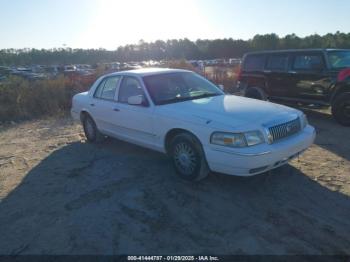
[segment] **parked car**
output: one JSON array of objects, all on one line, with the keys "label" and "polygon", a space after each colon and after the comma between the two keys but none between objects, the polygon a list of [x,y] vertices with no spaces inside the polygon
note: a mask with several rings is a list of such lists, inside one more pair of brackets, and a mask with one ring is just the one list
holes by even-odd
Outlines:
[{"label": "parked car", "polygon": [[74,65],[68,65],[64,66],[64,71],[65,75],[66,73],[70,74],[69,73],[77,71],[77,67]]},{"label": "parked car", "polygon": [[0,83],[6,80],[7,79],[6,76],[4,76],[0,74]]},{"label": "parked car", "polygon": [[238,83],[238,89],[247,97],[265,100],[272,100],[297,102],[307,104],[313,104],[331,106],[334,118],[341,124],[346,126],[350,126],[350,50],[330,49],[301,49],[297,50],[270,51],[249,53],[244,56]]},{"label": "parked car", "polygon": [[8,67],[2,66],[0,66],[0,75],[5,76],[9,76],[11,71],[12,70]]},{"label": "parked car", "polygon": [[191,71],[172,69],[152,69],[148,68],[109,74],[101,77],[94,83],[88,92],[78,94],[73,97],[71,113],[74,119],[81,121],[88,141],[93,142],[99,142],[106,136],[110,136],[167,154],[172,158],[175,169],[181,177],[190,180],[198,180],[203,178],[211,171],[240,176],[250,176],[265,172],[285,164],[290,160],[298,156],[313,143],[315,136],[315,129],[308,124],[306,117],[302,112],[285,106],[243,97],[231,95],[226,95],[215,85],[199,75]]},{"label": "parked car", "polygon": [[32,81],[36,80],[40,80],[47,79],[47,77],[45,74],[41,73],[34,73],[32,69],[28,67],[17,67],[19,68],[12,69],[10,73],[10,74],[14,76],[21,77],[24,79]]}]

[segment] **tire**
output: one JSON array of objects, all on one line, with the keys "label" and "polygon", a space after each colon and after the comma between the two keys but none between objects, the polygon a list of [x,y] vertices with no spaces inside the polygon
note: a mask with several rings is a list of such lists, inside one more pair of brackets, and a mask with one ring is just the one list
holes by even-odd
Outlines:
[{"label": "tire", "polygon": [[246,89],[245,93],[245,97],[251,98],[259,100],[267,100],[267,98],[265,93],[261,88],[257,87],[250,87]]},{"label": "tire", "polygon": [[171,142],[170,150],[170,154],[172,158],[173,164],[177,174],[183,179],[190,181],[198,181],[204,179],[208,175],[210,171],[201,145],[197,138],[192,135],[188,133],[181,133],[176,135]]},{"label": "tire", "polygon": [[86,115],[83,119],[82,121],[84,132],[88,142],[93,143],[98,143],[103,141],[105,137],[104,136],[98,129],[93,119],[88,115]]},{"label": "tire", "polygon": [[337,122],[344,126],[350,126],[350,93],[344,93],[337,95],[332,103],[332,114],[334,118],[335,118]]}]

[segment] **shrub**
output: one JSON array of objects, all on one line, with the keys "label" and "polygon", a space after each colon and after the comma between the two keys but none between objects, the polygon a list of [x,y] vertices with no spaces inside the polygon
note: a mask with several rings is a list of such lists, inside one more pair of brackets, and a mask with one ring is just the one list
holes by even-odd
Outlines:
[{"label": "shrub", "polygon": [[226,66],[211,66],[205,68],[205,77],[206,77],[214,83],[223,85],[225,89],[225,92],[229,93],[233,93],[236,92],[236,85],[237,77],[239,69],[239,66],[232,67]]},{"label": "shrub", "polygon": [[77,93],[87,90],[88,86],[87,83],[82,84],[81,82],[72,80],[61,76],[56,79],[46,80],[29,81],[21,78],[15,77],[10,78],[0,86],[0,122],[6,121],[30,119],[46,115],[58,115],[66,113],[70,109],[72,96]]}]

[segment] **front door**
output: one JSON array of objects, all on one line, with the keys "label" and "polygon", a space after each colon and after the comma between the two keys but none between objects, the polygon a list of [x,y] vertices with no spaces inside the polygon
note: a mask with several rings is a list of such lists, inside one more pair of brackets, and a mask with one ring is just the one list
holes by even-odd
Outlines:
[{"label": "front door", "polygon": [[[156,139],[153,127],[153,108],[147,99],[144,88],[136,77],[124,76],[120,85],[118,93],[117,113],[114,119],[116,127],[118,125],[118,136],[131,142],[148,147],[152,147],[154,144]],[[132,105],[128,104],[129,97],[134,96],[139,96],[139,95],[143,96],[145,102],[141,105]]]}]

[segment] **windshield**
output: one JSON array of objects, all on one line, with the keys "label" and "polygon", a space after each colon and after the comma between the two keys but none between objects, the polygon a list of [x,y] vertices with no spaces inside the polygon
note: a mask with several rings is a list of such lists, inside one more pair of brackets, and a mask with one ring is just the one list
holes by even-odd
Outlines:
[{"label": "windshield", "polygon": [[190,100],[214,96],[223,95],[223,92],[217,87],[215,85],[204,78],[194,73],[188,72],[179,72],[175,73],[171,73],[155,75],[143,77],[144,82],[149,93],[153,101],[156,105],[160,105]]},{"label": "windshield", "polygon": [[328,56],[330,64],[333,69],[339,69],[343,68],[350,67],[350,50],[348,51],[334,51],[328,52]]}]

